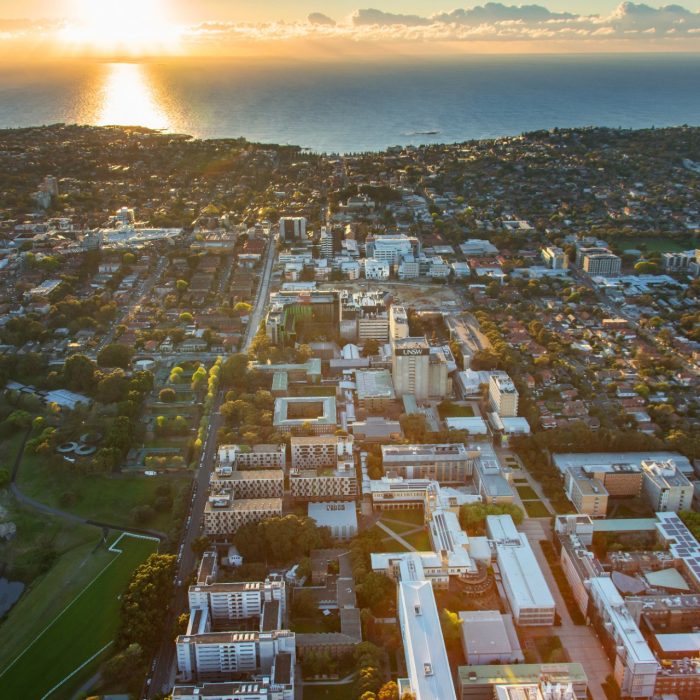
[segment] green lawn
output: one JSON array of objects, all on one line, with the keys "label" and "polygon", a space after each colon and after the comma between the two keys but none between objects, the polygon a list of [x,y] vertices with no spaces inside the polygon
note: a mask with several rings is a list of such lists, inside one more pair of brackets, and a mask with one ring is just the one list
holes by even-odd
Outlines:
[{"label": "green lawn", "polygon": [[524,486],[518,485],[516,488],[519,495],[522,500],[538,500],[539,498],[537,494],[532,487],[528,485]]},{"label": "green lawn", "polygon": [[528,516],[534,518],[544,517],[548,517],[551,515],[546,506],[540,501],[527,501],[523,503]]},{"label": "green lawn", "polygon": [[[112,641],[117,630],[120,599],[134,569],[156,550],[156,542],[134,538],[127,535],[120,540],[117,547],[124,551],[120,554],[100,550],[94,554],[95,560],[90,562],[92,569],[103,563],[97,574],[34,638],[0,675],[0,685],[3,689],[3,696],[10,698],[40,698],[62,680]],[[40,603],[39,594],[47,595],[51,592],[39,584],[32,592]],[[100,663],[98,657],[82,672],[89,673]],[[8,621],[14,630],[14,610]],[[86,551],[80,553],[85,557],[91,555]],[[51,577],[51,582],[54,587],[57,581]],[[18,614],[23,612],[18,605]]]},{"label": "green lawn", "polygon": [[[157,487],[167,479],[171,481],[175,490],[182,479],[190,479],[190,475],[176,476],[162,476],[151,478],[140,476],[111,476],[103,475],[85,476],[72,472],[67,468],[57,470],[50,467],[46,460],[40,456],[25,452],[18,480],[20,487],[25,494],[47,505],[72,512],[78,515],[96,520],[124,526],[131,526],[130,513],[134,507],[153,503],[157,497]],[[171,511],[158,513],[152,522],[147,523],[150,529],[164,531],[170,528],[172,519]],[[66,508],[60,504],[60,496],[68,491],[76,493],[78,499],[75,505]]]},{"label": "green lawn", "polygon": [[474,417],[474,412],[471,406],[467,405],[459,405],[449,402],[446,404],[438,404],[438,410],[441,420],[450,417]]},{"label": "green lawn", "polygon": [[396,522],[391,520],[386,517],[382,517],[381,521],[384,525],[400,535],[414,529],[418,526],[416,524],[408,523],[403,523]]},{"label": "green lawn", "polygon": [[422,531],[404,537],[404,539],[418,551],[427,551],[431,550],[431,546],[428,532]]},{"label": "green lawn", "polygon": [[646,246],[646,252],[679,252],[692,248],[694,244],[691,239],[684,241],[677,241],[661,237],[626,237],[614,240],[624,250],[645,249],[641,246]]},{"label": "green lawn", "polygon": [[422,507],[417,509],[395,510],[390,510],[382,511],[382,518],[389,518],[393,520],[399,521],[416,526],[422,526],[424,523],[424,513]]}]

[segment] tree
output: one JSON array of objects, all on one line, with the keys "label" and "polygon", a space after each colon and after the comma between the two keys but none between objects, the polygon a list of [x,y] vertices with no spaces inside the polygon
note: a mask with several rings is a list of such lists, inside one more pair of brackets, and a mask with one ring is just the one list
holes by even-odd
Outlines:
[{"label": "tree", "polygon": [[184,312],[179,315],[179,319],[180,323],[187,324],[191,324],[194,322],[194,318],[191,312]]},{"label": "tree", "polygon": [[210,539],[206,536],[199,536],[192,541],[190,546],[193,552],[197,558],[201,558],[204,552],[210,548],[211,544]]},{"label": "tree", "polygon": [[370,338],[365,341],[362,352],[362,357],[371,357],[377,355],[379,350],[380,344],[376,339]]},{"label": "tree", "polygon": [[74,391],[91,391],[94,387],[93,385],[96,366],[93,361],[86,356],[81,354],[76,354],[68,358],[64,364],[63,374],[65,383],[68,388]]},{"label": "tree", "polygon": [[97,364],[101,367],[118,367],[124,369],[128,369],[130,365],[133,354],[133,348],[122,344],[117,343],[107,345],[97,354]]},{"label": "tree", "polygon": [[4,469],[0,469],[0,490],[8,487],[11,481],[11,475],[8,470],[3,468]]},{"label": "tree", "polygon": [[101,671],[102,679],[109,684],[123,684],[126,680],[130,680],[129,685],[133,688],[133,684],[138,683],[139,687],[142,679],[139,677],[145,670],[145,661],[143,651],[141,647],[138,643],[134,642],[128,646],[125,650],[116,654],[103,665]]},{"label": "tree", "polygon": [[361,607],[367,607],[373,609],[386,609],[387,603],[393,601],[395,593],[395,583],[383,574],[371,571],[357,587],[357,592]]},{"label": "tree", "polygon": [[121,600],[120,623],[117,635],[117,648],[125,649],[135,642],[139,644],[147,655],[151,654],[160,643],[167,614],[168,606],[172,596],[172,581],[175,568],[176,559],[173,555],[151,554],[144,564],[139,566],[133,574],[129,585]]},{"label": "tree", "polygon": [[458,643],[461,638],[461,627],[463,622],[458,613],[453,612],[445,608],[441,611],[440,620],[444,639],[447,644],[452,643]]},{"label": "tree", "polygon": [[176,397],[176,393],[174,389],[167,387],[159,391],[159,401],[166,403],[171,403],[175,401]]},{"label": "tree", "polygon": [[397,684],[393,681],[389,681],[382,686],[377,695],[377,700],[400,700],[399,695],[399,690]]},{"label": "tree", "polygon": [[6,419],[6,423],[14,428],[21,430],[26,430],[31,426],[33,421],[32,416],[29,412],[19,409],[15,409]]},{"label": "tree", "polygon": [[189,287],[189,283],[186,280],[180,279],[176,281],[176,290],[181,294],[182,294],[187,291]]},{"label": "tree", "polygon": [[461,506],[459,514],[460,523],[463,529],[472,534],[482,534],[485,528],[486,519],[488,515],[499,515],[506,514],[511,516],[516,525],[521,524],[523,519],[523,512],[519,507],[513,504],[496,504],[474,503]]}]

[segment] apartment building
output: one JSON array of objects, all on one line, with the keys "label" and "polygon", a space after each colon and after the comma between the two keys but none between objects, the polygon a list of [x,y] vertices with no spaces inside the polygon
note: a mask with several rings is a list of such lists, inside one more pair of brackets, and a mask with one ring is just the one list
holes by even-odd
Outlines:
[{"label": "apartment building", "polygon": [[489,400],[491,408],[501,417],[514,417],[518,415],[518,404],[519,394],[512,380],[506,372],[500,371],[495,371],[489,374]]},{"label": "apartment building", "polygon": [[250,523],[254,523],[270,517],[282,515],[282,498],[245,499],[235,500],[228,494],[223,495],[211,494],[205,507],[204,516],[204,531],[206,535],[220,538],[228,536],[236,532],[240,526]]},{"label": "apartment building", "polygon": [[306,232],[307,222],[305,217],[281,217],[279,220],[279,236],[281,241],[286,242],[291,242],[306,238]]},{"label": "apartment building", "polygon": [[277,602],[269,607],[276,619],[272,621],[279,626],[283,617],[286,599],[284,579],[268,579],[263,582],[212,582],[190,586],[188,590],[189,609],[208,610],[209,616],[213,622],[228,622],[262,617],[266,603]]},{"label": "apartment building", "polygon": [[549,268],[554,269],[566,269],[568,265],[568,258],[566,252],[557,246],[547,246],[542,251],[542,259]]},{"label": "apartment building", "polygon": [[316,501],[353,500],[358,497],[358,486],[355,466],[353,460],[339,462],[337,466],[314,469],[290,469],[289,480],[290,489],[293,500],[301,502]]},{"label": "apartment building", "polygon": [[282,498],[284,489],[284,471],[280,469],[252,469],[244,471],[234,471],[227,475],[214,472],[210,480],[210,489],[213,494],[230,494],[235,499],[255,499]]},{"label": "apartment building", "polygon": [[247,470],[254,469],[284,469],[286,465],[286,446],[282,444],[235,445],[229,444],[218,447],[218,462],[217,469],[233,471],[235,469]]},{"label": "apartment building", "polygon": [[226,680],[238,674],[271,674],[277,657],[281,654],[288,654],[293,662],[295,655],[295,633],[287,630],[274,630],[269,632],[253,631],[209,632],[181,635],[176,638],[176,649],[178,672],[183,680]]},{"label": "apartment building", "polygon": [[353,436],[318,435],[314,436],[295,436],[291,438],[291,465],[293,469],[313,469],[332,466],[336,466],[339,460],[352,459],[353,451]]},{"label": "apartment building", "polygon": [[619,275],[621,270],[621,258],[607,249],[599,249],[587,249],[583,255],[582,264],[583,270],[592,276],[609,277],[614,277]]}]

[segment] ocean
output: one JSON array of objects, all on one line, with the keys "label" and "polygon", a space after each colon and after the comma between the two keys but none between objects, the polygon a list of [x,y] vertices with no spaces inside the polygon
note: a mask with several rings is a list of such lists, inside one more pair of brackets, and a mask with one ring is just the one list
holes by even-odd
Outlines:
[{"label": "ocean", "polygon": [[700,55],[643,55],[545,56],[478,56],[455,59],[405,62],[317,63],[187,59],[144,63],[65,62],[42,65],[0,65],[0,128],[30,126],[60,122],[94,124],[137,124],[205,138],[242,137],[252,141],[294,144],[316,151],[343,153],[384,149],[392,145],[446,143],[519,134],[526,131],[559,127],[601,126],[635,128],[700,123]]}]

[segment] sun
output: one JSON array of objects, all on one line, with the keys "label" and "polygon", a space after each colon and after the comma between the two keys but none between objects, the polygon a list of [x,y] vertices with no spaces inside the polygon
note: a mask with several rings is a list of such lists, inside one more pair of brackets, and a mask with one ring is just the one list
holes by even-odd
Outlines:
[{"label": "sun", "polygon": [[75,21],[68,26],[64,33],[64,40],[70,43],[84,46],[98,53],[122,53],[136,55],[172,48],[177,39],[177,29],[170,21],[162,2],[158,0],[73,0]]}]

